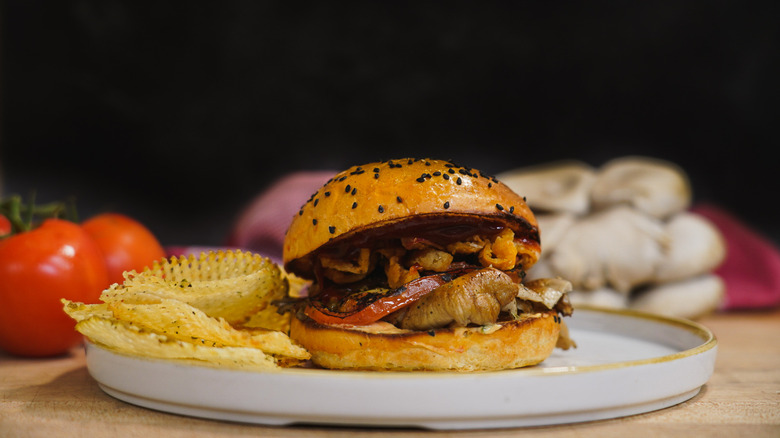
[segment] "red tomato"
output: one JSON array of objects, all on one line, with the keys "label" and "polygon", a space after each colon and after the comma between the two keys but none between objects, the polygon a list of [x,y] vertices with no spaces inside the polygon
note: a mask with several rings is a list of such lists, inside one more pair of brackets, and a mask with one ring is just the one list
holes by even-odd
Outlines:
[{"label": "red tomato", "polygon": [[104,213],[93,217],[82,223],[82,227],[96,242],[103,252],[108,269],[109,279],[107,286],[117,282],[121,284],[124,280],[123,275],[125,271],[135,270],[139,272],[156,260],[160,260],[166,256],[162,246],[152,232],[138,221],[124,215],[116,213]]},{"label": "red tomato", "polygon": [[47,219],[38,228],[9,237],[0,241],[0,349],[16,355],[41,357],[65,353],[83,339],[74,329],[75,321],[64,313],[61,298],[88,303],[96,303],[108,279],[106,267],[101,251],[92,239],[79,225],[61,219]]},{"label": "red tomato", "polygon": [[12,230],[12,226],[10,220],[5,216],[0,214],[0,237],[6,236],[6,235],[10,234]]}]

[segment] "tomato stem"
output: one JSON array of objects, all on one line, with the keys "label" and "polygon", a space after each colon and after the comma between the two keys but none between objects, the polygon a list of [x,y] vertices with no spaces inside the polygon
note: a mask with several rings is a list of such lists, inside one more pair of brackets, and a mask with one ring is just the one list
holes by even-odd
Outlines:
[{"label": "tomato stem", "polygon": [[20,195],[12,195],[4,199],[0,200],[0,213],[10,221],[12,228],[11,232],[8,236],[24,232],[29,231],[36,227],[44,220],[50,218],[62,218],[73,222],[77,221],[75,202],[71,201],[72,206],[62,202],[54,202],[38,205],[35,204],[35,195],[33,192],[29,197],[28,201],[25,203]]}]

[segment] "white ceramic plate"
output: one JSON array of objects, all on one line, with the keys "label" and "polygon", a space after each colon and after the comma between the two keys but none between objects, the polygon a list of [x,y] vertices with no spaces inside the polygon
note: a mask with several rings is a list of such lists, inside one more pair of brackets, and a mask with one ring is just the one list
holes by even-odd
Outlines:
[{"label": "white ceramic plate", "polygon": [[120,355],[87,343],[87,367],[105,393],[128,403],[165,412],[211,419],[272,425],[317,424],[365,426],[416,427],[436,429],[461,429],[536,426],[597,420],[643,413],[675,405],[693,397],[708,380],[714,369],[717,341],[709,330],[693,322],[633,312],[578,308],[566,322],[579,348],[567,351],[557,350],[540,365],[516,370],[476,373],[405,373],[351,372],[314,369],[287,369],[271,372],[247,372],[196,366]]}]

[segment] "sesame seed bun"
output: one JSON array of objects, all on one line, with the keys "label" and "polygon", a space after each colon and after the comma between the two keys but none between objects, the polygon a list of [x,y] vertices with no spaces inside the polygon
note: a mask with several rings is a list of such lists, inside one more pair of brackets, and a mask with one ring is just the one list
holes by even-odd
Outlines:
[{"label": "sesame seed bun", "polygon": [[538,227],[536,219],[523,198],[499,181],[476,170],[456,165],[448,161],[429,159],[398,159],[352,167],[336,175],[310,197],[293,219],[285,237],[283,248],[283,262],[287,270],[306,278],[312,278],[312,257],[316,251],[329,246],[333,247],[369,230],[373,230],[377,238],[380,228],[388,232],[413,221],[417,227],[438,227],[444,224],[455,224],[470,221],[489,222],[496,226],[510,228],[527,243],[527,252],[534,263],[540,252]]},{"label": "sesame seed bun", "polygon": [[480,327],[442,328],[429,331],[412,331],[396,329],[383,329],[382,324],[361,329],[356,327],[323,325],[306,318],[292,318],[290,336],[310,352],[314,363],[325,368],[385,371],[489,371],[518,368],[538,364],[548,357],[555,347],[561,326],[560,319],[555,311],[525,316],[516,320],[500,322],[492,326]]}]

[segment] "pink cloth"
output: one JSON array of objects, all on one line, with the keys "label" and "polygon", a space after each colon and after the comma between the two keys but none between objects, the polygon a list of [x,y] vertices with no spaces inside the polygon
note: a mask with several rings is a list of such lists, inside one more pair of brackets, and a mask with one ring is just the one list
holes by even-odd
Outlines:
[{"label": "pink cloth", "polygon": [[720,230],[724,237],[727,247],[726,259],[714,272],[723,279],[726,286],[726,297],[722,309],[746,309],[772,307],[780,305],[780,251],[772,242],[749,227],[727,211],[712,205],[698,205],[691,210],[706,218]]},{"label": "pink cloth", "polygon": [[285,233],[294,216],[313,193],[325,184],[337,171],[332,171],[295,172],[278,180],[251,202],[247,208],[242,212],[234,226],[227,243],[231,246],[246,248],[271,258],[280,263],[282,256],[282,249]]},{"label": "pink cloth", "polygon": [[[698,205],[691,210],[710,220],[722,233],[727,245],[727,257],[715,273],[723,279],[726,285],[726,297],[722,306],[723,310],[732,309],[765,308],[780,305],[780,252],[772,243],[723,209],[710,205]],[[295,172],[279,180],[266,191],[258,196],[241,214],[227,243],[231,247],[245,248],[267,256],[278,262],[281,260],[284,235],[293,217],[310,196],[330,179],[337,171]]]}]

